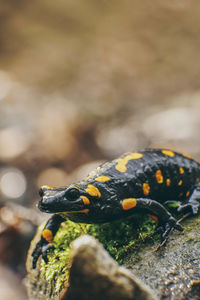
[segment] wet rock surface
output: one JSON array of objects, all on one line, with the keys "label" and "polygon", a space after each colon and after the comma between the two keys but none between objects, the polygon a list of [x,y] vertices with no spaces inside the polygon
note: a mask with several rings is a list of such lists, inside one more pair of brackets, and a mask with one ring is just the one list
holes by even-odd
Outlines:
[{"label": "wet rock surface", "polygon": [[191,218],[183,223],[185,229],[183,233],[174,232],[170,237],[167,244],[156,252],[155,251],[155,245],[148,246],[139,251],[137,259],[134,257],[127,258],[124,264],[131,269],[136,276],[152,288],[161,299],[171,299],[175,300],[182,299],[193,299],[197,300],[200,299],[200,217],[195,218]]}]

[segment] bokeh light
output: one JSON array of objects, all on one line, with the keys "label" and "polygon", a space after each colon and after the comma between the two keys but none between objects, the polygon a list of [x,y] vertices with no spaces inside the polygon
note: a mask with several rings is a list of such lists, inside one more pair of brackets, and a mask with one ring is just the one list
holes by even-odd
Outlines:
[{"label": "bokeh light", "polygon": [[11,127],[0,130],[0,146],[1,144],[0,151],[0,157],[2,160],[6,160],[11,159],[21,154],[26,151],[29,145],[29,138],[25,137],[23,131],[16,127]]},{"label": "bokeh light", "polygon": [[7,168],[1,173],[0,178],[0,189],[3,194],[8,198],[16,199],[21,197],[25,192],[26,190],[26,185],[27,185],[25,176],[24,175],[20,170],[12,168]]},{"label": "bokeh light", "polygon": [[53,187],[60,186],[65,186],[69,180],[69,178],[67,181],[67,173],[62,170],[58,168],[47,168],[40,173],[37,180],[37,185],[39,189],[42,185],[48,185]]}]

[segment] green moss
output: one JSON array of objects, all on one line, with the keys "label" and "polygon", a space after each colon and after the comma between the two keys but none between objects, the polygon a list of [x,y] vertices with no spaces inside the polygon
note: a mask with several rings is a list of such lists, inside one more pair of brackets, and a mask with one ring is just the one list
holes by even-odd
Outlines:
[{"label": "green moss", "polygon": [[141,244],[146,242],[152,235],[155,226],[153,226],[154,222],[149,218],[135,215],[122,221],[120,220],[109,223],[97,225],[75,223],[68,220],[64,223],[62,225],[55,237],[54,242],[55,250],[50,252],[48,256],[49,261],[46,265],[42,260],[41,265],[41,273],[44,278],[54,286],[56,293],[62,290],[64,284],[67,280],[68,274],[68,265],[70,254],[70,243],[82,234],[90,234],[100,241],[113,258],[121,263],[128,252],[136,253]]}]

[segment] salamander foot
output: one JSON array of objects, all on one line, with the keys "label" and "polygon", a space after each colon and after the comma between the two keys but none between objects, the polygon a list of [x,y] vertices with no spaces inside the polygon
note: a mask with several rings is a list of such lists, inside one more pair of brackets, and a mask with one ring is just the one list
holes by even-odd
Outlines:
[{"label": "salamander foot", "polygon": [[157,227],[156,232],[160,232],[161,234],[162,241],[164,241],[169,235],[172,230],[175,229],[179,231],[183,231],[183,227],[180,225],[178,221],[176,221],[172,216],[164,223],[162,223]]},{"label": "salamander foot", "polygon": [[48,261],[47,254],[49,250],[53,250],[54,248],[55,247],[51,244],[46,243],[45,241],[41,239],[37,244],[34,250],[31,255],[33,257],[32,264],[32,268],[35,269],[36,267],[37,262],[40,256],[42,256],[42,258],[45,262],[46,264]]}]

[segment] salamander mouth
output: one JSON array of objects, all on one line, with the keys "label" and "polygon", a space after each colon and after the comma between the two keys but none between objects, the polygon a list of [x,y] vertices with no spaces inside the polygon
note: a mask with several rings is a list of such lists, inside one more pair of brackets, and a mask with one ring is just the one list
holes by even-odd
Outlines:
[{"label": "salamander mouth", "polygon": [[47,205],[42,202],[42,200],[38,203],[38,207],[40,211],[48,213],[52,213],[52,211],[47,208]]},{"label": "salamander mouth", "polygon": [[[84,205],[80,205],[80,201],[76,201],[76,203],[68,203],[64,202],[64,201],[59,203],[57,202],[54,203],[53,200],[50,204],[50,202],[45,202],[42,197],[42,199],[39,201],[38,206],[39,210],[43,212],[53,214],[51,213],[67,212],[71,213],[75,213],[77,212],[85,209]],[[70,209],[69,207],[70,205]]]}]

